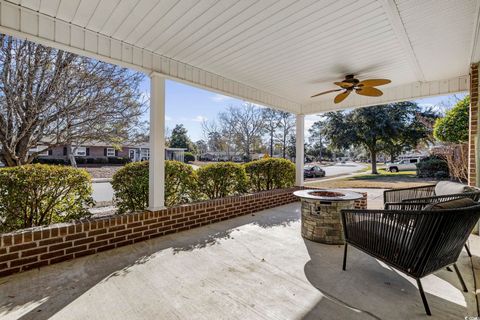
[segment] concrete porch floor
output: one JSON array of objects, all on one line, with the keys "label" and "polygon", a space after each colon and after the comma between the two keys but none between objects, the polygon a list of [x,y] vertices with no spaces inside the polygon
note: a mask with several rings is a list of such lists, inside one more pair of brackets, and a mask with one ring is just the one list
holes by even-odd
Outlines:
[{"label": "concrete porch floor", "polygon": [[328,246],[304,240],[300,235],[299,204],[295,203],[200,228],[35,270],[0,279],[0,319],[404,319],[463,319],[466,315],[477,316],[477,311],[472,266],[466,253],[461,254],[459,266],[469,289],[469,293],[463,293],[455,273],[442,270],[425,278],[423,282],[433,315],[426,317],[415,282],[356,249],[350,248],[346,272],[341,269],[343,246]]}]

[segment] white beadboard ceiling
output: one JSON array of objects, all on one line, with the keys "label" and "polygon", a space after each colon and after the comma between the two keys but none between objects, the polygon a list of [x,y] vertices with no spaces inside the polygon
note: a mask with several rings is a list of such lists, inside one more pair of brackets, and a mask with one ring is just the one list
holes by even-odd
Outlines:
[{"label": "white beadboard ceiling", "polygon": [[[110,62],[123,61],[144,71],[158,71],[181,80],[209,88],[298,113],[309,113],[467,90],[469,63],[480,60],[480,45],[478,41],[479,0],[280,0],[9,0],[1,0],[0,31],[41,41],[47,44],[102,58]],[[353,73],[359,78],[389,78],[393,82],[385,87],[385,96],[377,98],[369,98],[352,95],[339,105],[332,104],[334,93],[311,99],[312,94],[335,87],[331,82],[342,80],[346,73]],[[155,69],[155,59],[158,55],[164,59]],[[164,61],[169,61],[169,69],[165,72]],[[172,72],[172,61],[178,64]]]}]

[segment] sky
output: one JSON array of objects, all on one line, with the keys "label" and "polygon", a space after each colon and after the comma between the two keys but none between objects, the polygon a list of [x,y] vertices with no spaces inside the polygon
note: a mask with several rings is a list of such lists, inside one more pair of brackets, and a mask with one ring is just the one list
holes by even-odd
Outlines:
[{"label": "sky", "polygon": [[[183,124],[187,131],[192,141],[197,141],[204,138],[202,130],[202,121],[207,120],[215,120],[220,112],[225,111],[228,106],[242,105],[243,101],[241,100],[191,86],[170,80],[166,80],[166,108],[165,112],[166,126],[170,131],[174,128],[176,124]],[[413,100],[421,106],[428,107],[432,107],[440,112],[444,111],[446,106],[453,106],[456,100],[453,95]],[[306,138],[308,138],[308,130],[319,117],[318,115],[307,115],[305,118],[305,128]],[[147,76],[142,84],[141,89],[148,96],[150,88],[150,82]],[[465,94],[457,94],[456,97],[463,98]],[[148,119],[148,113],[144,116]]]}]

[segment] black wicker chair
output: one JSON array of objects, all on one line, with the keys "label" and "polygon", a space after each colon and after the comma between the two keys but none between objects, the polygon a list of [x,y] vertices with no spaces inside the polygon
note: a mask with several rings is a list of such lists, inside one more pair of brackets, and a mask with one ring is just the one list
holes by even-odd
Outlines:
[{"label": "black wicker chair", "polygon": [[[435,195],[435,189],[436,185],[429,185],[425,186],[407,188],[390,190],[385,190],[383,196],[384,198],[384,208],[389,209],[391,203],[407,202],[422,203],[428,204],[442,202],[462,198],[469,198],[478,202],[480,199],[480,190],[470,192],[442,195]],[[469,256],[472,256],[468,246],[465,244],[465,248]]]},{"label": "black wicker chair", "polygon": [[456,264],[461,251],[471,232],[480,217],[480,204],[464,208],[432,211],[420,210],[426,205],[422,203],[391,203],[390,208],[396,210],[342,210],[342,218],[346,242],[344,251],[343,270],[346,268],[347,250],[349,244],[416,279],[422,300],[427,314],[431,314],[421,282],[421,278],[447,266],[453,265],[464,291],[468,291]]},{"label": "black wicker chair", "polygon": [[389,203],[409,202],[424,203],[434,203],[447,201],[456,199],[461,198],[470,198],[473,200],[478,202],[480,199],[480,189],[472,192],[458,193],[454,194],[442,195],[435,195],[435,189],[436,185],[429,185],[425,186],[407,188],[388,190],[384,191],[383,195],[385,207]]}]

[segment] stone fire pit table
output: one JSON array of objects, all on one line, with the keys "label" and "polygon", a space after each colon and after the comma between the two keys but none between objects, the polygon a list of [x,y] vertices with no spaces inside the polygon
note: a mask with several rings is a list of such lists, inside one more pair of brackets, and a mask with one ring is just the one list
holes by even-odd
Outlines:
[{"label": "stone fire pit table", "polygon": [[353,209],[355,200],[361,199],[363,196],[362,194],[350,191],[331,189],[317,189],[315,190],[302,190],[294,192],[294,195],[301,199],[301,204],[302,222],[301,233],[304,238],[317,242],[328,244],[345,244],[341,215],[341,209]]}]

